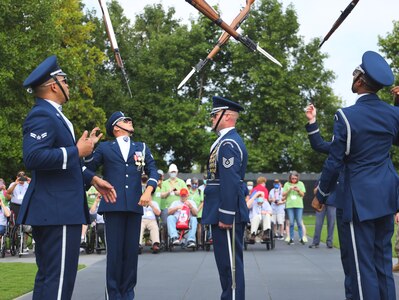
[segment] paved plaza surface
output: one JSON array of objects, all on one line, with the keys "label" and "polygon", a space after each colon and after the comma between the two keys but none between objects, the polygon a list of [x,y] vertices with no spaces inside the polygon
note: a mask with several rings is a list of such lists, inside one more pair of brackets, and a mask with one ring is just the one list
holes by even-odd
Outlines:
[{"label": "paved plaza surface", "polygon": [[[290,246],[282,241],[276,241],[276,246],[274,250],[267,251],[265,245],[260,244],[248,245],[248,250],[244,252],[244,258],[246,281],[246,299],[299,300],[305,299],[310,300],[335,300],[344,299],[343,279],[344,278],[338,249],[329,249],[322,243],[318,249],[309,249],[308,245],[302,245],[297,242]],[[170,300],[208,300],[219,299],[221,290],[216,267],[212,250],[208,252],[201,250],[195,251],[177,248],[172,252],[164,252],[154,255],[147,246],[139,257],[138,282],[136,288],[136,299],[143,300],[163,299]],[[105,269],[105,253],[101,254],[81,254],[79,263],[88,267],[78,272],[73,296],[74,300],[88,299],[86,300],[104,299]],[[21,258],[8,256],[0,261],[34,262],[34,254],[30,254]],[[399,275],[394,274],[397,294],[399,296]],[[31,292],[17,299],[24,300],[31,299]]]}]

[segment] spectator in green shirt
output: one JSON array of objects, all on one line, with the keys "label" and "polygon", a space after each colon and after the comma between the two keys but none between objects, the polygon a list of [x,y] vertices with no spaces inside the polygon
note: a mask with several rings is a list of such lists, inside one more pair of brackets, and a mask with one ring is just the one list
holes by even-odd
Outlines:
[{"label": "spectator in green shirt", "polygon": [[164,177],[164,173],[163,171],[159,169],[157,172],[159,175],[159,177],[156,190],[155,191],[153,194],[152,199],[153,201],[157,202],[160,208],[161,209],[166,208],[162,206],[164,201],[162,201],[161,194],[162,185]]},{"label": "spectator in green shirt", "polygon": [[163,181],[161,191],[161,198],[164,199],[163,207],[161,207],[161,209],[168,208],[175,201],[181,200],[180,199],[180,190],[183,188],[187,188],[186,184],[183,179],[178,178],[178,169],[176,165],[175,164],[171,164],[168,171],[169,177],[167,180]]},{"label": "spectator in green shirt", "polygon": [[204,197],[203,191],[199,188],[199,182],[198,178],[194,177],[191,179],[186,180],[190,180],[190,186],[186,183],[189,188],[189,200],[191,200],[195,202],[198,208],[197,217],[197,235],[198,247],[202,247],[201,241],[201,224],[202,212]]},{"label": "spectator in green shirt", "polygon": [[296,221],[298,229],[299,238],[301,243],[305,245],[305,241],[303,238],[302,215],[303,213],[303,198],[306,192],[306,189],[302,181],[299,181],[299,175],[296,171],[292,171],[289,176],[289,180],[284,184],[283,195],[286,199],[286,209],[288,216],[290,224],[289,228],[290,230],[290,239],[287,244],[291,245],[294,244],[293,237],[294,239],[294,221]]},{"label": "spectator in green shirt", "polygon": [[170,164],[168,171],[169,178],[167,180],[163,180],[160,191],[161,203],[160,207],[161,211],[161,216],[162,234],[161,234],[163,242],[167,239],[166,230],[162,230],[167,227],[168,209],[174,201],[180,201],[180,190],[187,187],[183,179],[178,178],[178,167],[174,164]]}]

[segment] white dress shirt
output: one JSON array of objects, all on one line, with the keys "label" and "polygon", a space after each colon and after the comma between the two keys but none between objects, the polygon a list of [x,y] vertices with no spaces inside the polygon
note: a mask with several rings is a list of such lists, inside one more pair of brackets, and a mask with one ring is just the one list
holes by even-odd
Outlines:
[{"label": "white dress shirt", "polygon": [[116,139],[120,148],[122,155],[125,161],[126,162],[127,162],[128,156],[130,149],[130,138],[127,136],[119,136],[121,137],[117,137]]},{"label": "white dress shirt", "polygon": [[45,99],[44,100],[46,101],[56,108],[57,110],[60,114],[67,124],[70,131],[75,141],[76,141],[75,137],[73,124],[69,121],[69,120],[62,112],[62,106],[59,104],[51,100]]}]

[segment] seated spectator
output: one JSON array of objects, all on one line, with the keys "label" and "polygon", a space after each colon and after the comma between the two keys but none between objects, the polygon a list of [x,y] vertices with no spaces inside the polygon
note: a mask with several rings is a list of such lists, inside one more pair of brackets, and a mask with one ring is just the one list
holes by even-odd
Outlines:
[{"label": "seated spectator", "polygon": [[90,216],[90,220],[92,220],[92,226],[96,225],[96,230],[98,235],[100,238],[102,243],[105,245],[105,234],[104,236],[105,222],[103,216],[97,213],[99,205],[101,201],[101,194],[97,192],[96,193],[96,198],[89,210]]},{"label": "seated spectator", "polygon": [[197,207],[194,201],[188,200],[189,192],[185,187],[180,190],[180,200],[173,202],[170,206],[168,210],[168,215],[169,215],[167,219],[168,233],[173,245],[180,245],[179,235],[176,228],[176,224],[179,218],[182,209],[185,204],[189,208],[190,212],[189,220],[190,228],[188,231],[187,246],[189,248],[196,248],[195,238],[197,226],[197,220],[195,217],[197,214]]},{"label": "seated spectator", "polygon": [[250,200],[247,202],[247,206],[249,209],[249,215],[251,226],[251,233],[250,242],[253,243],[255,242],[255,238],[260,224],[262,220],[262,229],[263,231],[262,240],[265,241],[269,240],[270,238],[271,221],[272,209],[268,201],[264,197],[264,192],[256,191],[251,194]]},{"label": "seated spectator", "polygon": [[285,215],[285,200],[282,195],[282,187],[280,182],[277,178],[274,181],[274,186],[271,190],[269,194],[269,202],[271,203],[272,211],[272,222],[274,223],[274,227],[275,237],[279,239],[279,240],[283,240]]},{"label": "seated spectator", "polygon": [[152,242],[152,252],[155,254],[159,252],[160,240],[159,227],[157,221],[157,217],[160,216],[161,212],[160,208],[157,202],[153,201],[150,201],[148,206],[143,206],[143,214],[141,224],[140,238],[139,241],[140,245],[139,254],[142,250],[143,246],[142,247],[144,230],[147,229],[150,231],[150,238]]},{"label": "seated spectator", "polygon": [[4,235],[5,233],[7,223],[7,219],[11,214],[10,210],[9,209],[6,205],[5,201],[0,197],[0,237]]}]

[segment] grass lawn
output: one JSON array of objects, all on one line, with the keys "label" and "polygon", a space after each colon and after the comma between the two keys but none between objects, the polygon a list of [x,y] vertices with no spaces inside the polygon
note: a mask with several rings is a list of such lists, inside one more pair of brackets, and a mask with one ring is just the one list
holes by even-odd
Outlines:
[{"label": "grass lawn", "polygon": [[[13,299],[24,294],[29,292],[33,290],[35,276],[37,271],[37,267],[35,263],[0,263],[0,272],[1,276],[0,293],[0,300],[6,300]],[[79,270],[85,267],[84,265],[79,265]]]},{"label": "grass lawn", "polygon": [[[303,221],[306,227],[307,235],[307,236],[312,238],[314,234],[316,218],[315,215],[309,214],[311,215],[307,214],[303,216]],[[327,222],[326,218],[325,218],[321,234],[321,242],[325,243],[327,236]],[[339,248],[340,246],[339,244],[337,227],[335,224],[334,236],[334,240],[333,243],[334,247]],[[392,246],[393,256],[396,257],[396,254],[394,250],[397,226],[395,223],[395,232],[392,237]]]}]

